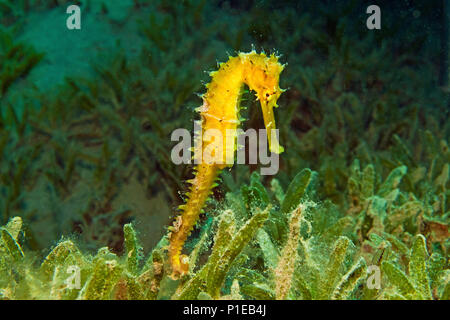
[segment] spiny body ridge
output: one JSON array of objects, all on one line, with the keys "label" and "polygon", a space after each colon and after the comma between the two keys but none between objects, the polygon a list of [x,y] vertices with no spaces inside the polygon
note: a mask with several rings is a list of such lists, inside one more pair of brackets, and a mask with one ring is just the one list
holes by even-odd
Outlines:
[{"label": "spiny body ridge", "polygon": [[[277,106],[277,101],[283,90],[279,86],[279,76],[285,66],[278,63],[278,57],[273,54],[269,56],[263,53],[258,54],[254,50],[248,53],[240,53],[234,57],[229,57],[228,61],[219,64],[219,69],[209,73],[212,78],[210,83],[206,85],[207,90],[205,94],[200,95],[203,101],[202,105],[196,109],[201,118],[202,135],[196,138],[201,140],[201,151],[202,161],[194,168],[195,178],[188,180],[190,186],[186,203],[179,207],[179,214],[176,218],[170,232],[169,257],[172,268],[172,277],[177,278],[187,273],[189,269],[187,256],[181,254],[184,243],[195,225],[204,206],[213,189],[217,184],[217,180],[221,170],[227,167],[227,155],[234,154],[236,150],[235,136],[227,137],[227,132],[235,132],[241,121],[239,114],[239,102],[241,98],[243,85],[246,84],[250,90],[254,91],[262,109],[270,150],[279,153],[283,151],[277,140],[271,140],[270,129],[276,129],[273,108]],[[203,134],[210,129],[218,130],[222,135],[222,149],[210,148],[216,138]],[[218,150],[222,150],[219,154],[214,153]],[[226,139],[234,139],[232,143]]]}]

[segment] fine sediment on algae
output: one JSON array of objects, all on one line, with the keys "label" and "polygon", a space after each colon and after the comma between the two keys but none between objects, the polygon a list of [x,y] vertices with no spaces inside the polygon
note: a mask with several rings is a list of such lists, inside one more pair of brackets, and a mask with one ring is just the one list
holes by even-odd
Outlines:
[{"label": "fine sediment on algae", "polygon": [[[267,0],[256,6],[220,1],[134,1],[127,17],[113,17],[102,9],[85,7],[90,1],[79,1],[85,15],[96,14],[118,33],[132,31],[137,47],[122,41],[88,64],[89,74],[70,75],[57,86],[40,90],[32,80],[49,67],[47,59],[59,54],[57,43],[46,51],[20,38],[27,11],[50,9],[49,16],[62,9],[52,1],[0,1],[0,155],[0,299],[450,299],[449,273],[449,173],[450,169],[448,87],[435,85],[441,66],[438,42],[432,33],[440,27],[428,12],[436,12],[431,2],[417,5],[414,12],[406,10],[405,15],[422,15],[410,21],[408,28],[400,26],[394,10],[383,11],[383,29],[372,33],[360,27],[363,8],[355,2],[346,6],[299,3],[296,7],[276,5]],[[191,262],[187,276],[171,280],[167,253],[169,217],[182,202],[187,186],[182,182],[192,178],[190,165],[175,166],[171,159],[170,133],[177,128],[192,129],[196,106],[201,105],[202,83],[210,82],[207,70],[217,70],[217,61],[225,61],[230,53],[251,51],[252,45],[270,55],[274,47],[287,65],[279,86],[289,88],[280,98],[276,121],[285,151],[280,157],[280,171],[275,177],[259,177],[257,164],[240,165],[223,172],[221,186],[215,189],[183,251]],[[240,107],[248,128],[260,128],[264,124],[252,94],[244,90]],[[114,42],[119,38],[107,33],[103,34]]]},{"label": "fine sediment on algae", "polygon": [[[306,169],[297,175],[285,192],[280,186],[277,191],[280,202],[272,192],[261,186],[259,174],[253,173],[252,183],[234,195],[246,212],[247,217],[239,217],[237,206],[231,205],[214,218],[211,226],[196,244],[190,258],[192,264],[189,274],[176,281],[171,278],[171,270],[166,251],[167,241],[166,237],[145,257],[132,223],[124,226],[125,251],[121,257],[102,247],[95,255],[83,253],[72,240],[63,240],[57,244],[38,267],[21,247],[22,220],[17,216],[1,229],[0,251],[1,297],[5,299],[262,299],[449,299],[449,273],[446,246],[427,245],[425,237],[421,234],[401,239],[395,230],[390,230],[392,221],[384,215],[388,209],[390,216],[399,215],[397,211],[412,203],[418,208],[413,220],[420,218],[420,213],[424,208],[422,202],[402,197],[395,168],[379,188],[388,194],[388,200],[372,194],[365,209],[357,215],[344,216],[330,203],[316,202],[316,173]],[[381,287],[370,290],[364,284],[370,275],[367,271],[367,265],[380,267],[383,274]],[[399,204],[388,203],[392,193],[397,193]],[[286,213],[278,209],[289,205],[293,204],[293,210]],[[360,238],[362,229],[368,230],[368,239]],[[66,276],[75,268],[79,278]],[[358,185],[364,181],[353,177]],[[407,210],[404,217],[411,218]],[[375,200],[378,207],[372,207]]]}]

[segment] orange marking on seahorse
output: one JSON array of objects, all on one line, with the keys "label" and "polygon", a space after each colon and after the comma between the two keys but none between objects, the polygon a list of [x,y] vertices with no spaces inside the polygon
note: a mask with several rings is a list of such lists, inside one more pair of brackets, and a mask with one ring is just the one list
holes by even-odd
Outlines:
[{"label": "orange marking on seahorse", "polygon": [[[225,137],[228,130],[236,130],[239,123],[239,104],[242,86],[246,84],[255,94],[260,103],[267,132],[269,147],[272,152],[282,153],[283,149],[276,139],[272,141],[270,131],[276,128],[273,112],[273,107],[277,107],[277,101],[283,90],[279,86],[279,75],[285,67],[278,62],[278,57],[273,54],[269,56],[252,51],[248,53],[240,53],[235,57],[230,57],[226,63],[220,64],[219,70],[211,73],[212,81],[206,86],[207,91],[203,96],[203,105],[197,109],[201,116],[202,132],[204,133],[209,129],[215,129],[222,132],[224,153],[218,155],[223,161],[209,162],[204,160],[195,167],[196,174],[194,179],[190,180],[191,186],[186,204],[180,206],[180,214],[176,219],[170,233],[169,257],[172,268],[172,277],[176,278],[188,272],[188,265],[187,256],[181,254],[183,246],[198,219],[204,205],[212,191],[215,182],[221,170],[227,166],[226,157],[231,151],[233,155],[236,149],[235,143],[227,144]],[[202,154],[213,141],[207,140],[202,134]]]}]

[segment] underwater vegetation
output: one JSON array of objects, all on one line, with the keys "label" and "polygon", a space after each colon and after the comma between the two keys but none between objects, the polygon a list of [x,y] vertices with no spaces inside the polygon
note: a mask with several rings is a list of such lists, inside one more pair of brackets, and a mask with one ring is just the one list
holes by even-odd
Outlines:
[{"label": "underwater vegetation", "polygon": [[[167,1],[137,1],[129,19],[140,20],[138,27],[143,47],[132,57],[120,43],[115,50],[92,60],[92,75],[69,76],[49,92],[38,88],[16,89],[20,82],[44,67],[45,52],[40,53],[19,38],[25,13],[37,6],[50,9],[59,7],[57,1],[1,1],[0,58],[1,117],[0,126],[0,234],[0,299],[422,299],[449,300],[450,131],[448,87],[440,87],[436,79],[441,67],[438,43],[418,21],[406,30],[386,13],[386,22],[376,35],[357,27],[362,21],[346,17],[364,11],[351,1],[348,6],[317,5],[318,8],[262,5],[245,7],[232,1]],[[191,165],[177,166],[170,160],[170,133],[177,128],[191,129],[198,116],[194,110],[203,103],[194,93],[204,93],[203,83],[212,81],[204,70],[217,70],[217,61],[225,61],[235,50],[248,52],[252,44],[260,51],[283,53],[281,60],[288,63],[279,84],[288,89],[278,100],[277,123],[284,152],[280,157],[280,171],[275,177],[259,176],[256,165],[240,166],[222,172],[220,185],[216,188],[181,252],[189,257],[189,270],[185,276],[173,280],[168,252],[170,219],[184,199],[189,186],[183,182],[193,178]],[[240,108],[246,121],[242,128],[263,128],[264,123],[253,95],[244,91]],[[368,286],[374,283],[377,267],[380,272],[380,286]],[[420,9],[424,18],[431,9],[425,4]]]},{"label": "underwater vegetation", "polygon": [[[72,240],[62,239],[37,267],[34,258],[26,255],[20,245],[22,221],[20,217],[13,218],[1,230],[0,254],[1,296],[5,299],[400,299],[449,299],[450,289],[446,248],[440,246],[442,239],[427,240],[423,234],[411,235],[406,231],[399,235],[389,230],[398,226],[401,219],[415,219],[425,208],[421,201],[396,198],[403,193],[397,187],[405,172],[402,167],[393,170],[378,188],[374,188],[374,167],[368,166],[359,178],[351,177],[365,194],[366,208],[356,215],[339,217],[339,210],[329,202],[320,204],[314,202],[318,174],[306,168],[298,173],[285,192],[276,179],[272,179],[272,187],[268,191],[261,183],[259,174],[253,172],[250,185],[244,185],[240,191],[226,194],[233,205],[208,221],[189,256],[189,274],[179,280],[172,280],[170,263],[165,252],[169,241],[165,236],[146,258],[142,253],[142,248],[132,224],[124,225],[124,255],[118,256],[105,247],[100,248],[96,254],[84,254]],[[381,267],[383,285],[377,289],[367,289],[367,265]],[[69,286],[67,270],[72,266],[79,268],[78,289]],[[370,233],[361,245],[357,246],[364,232]],[[386,199],[379,196],[384,193],[392,195]]]},{"label": "underwater vegetation", "polygon": [[32,48],[23,43],[14,41],[14,36],[17,31],[0,27],[0,61],[2,61],[0,68],[0,100],[8,89],[11,84],[16,80],[24,76],[43,58],[43,54],[38,53]]}]

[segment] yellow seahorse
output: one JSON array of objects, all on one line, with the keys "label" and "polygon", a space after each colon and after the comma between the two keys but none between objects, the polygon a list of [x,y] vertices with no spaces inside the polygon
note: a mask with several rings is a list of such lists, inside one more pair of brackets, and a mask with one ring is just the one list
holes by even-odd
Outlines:
[{"label": "yellow seahorse", "polygon": [[[243,85],[246,84],[250,90],[255,91],[257,98],[260,102],[267,134],[270,151],[279,153],[283,151],[276,137],[272,138],[271,129],[276,129],[273,111],[273,107],[277,107],[277,100],[284,90],[279,88],[279,76],[285,66],[278,62],[278,57],[274,54],[269,56],[254,51],[247,53],[240,53],[235,57],[229,57],[228,61],[219,65],[219,70],[209,73],[213,80],[206,86],[207,92],[201,96],[204,104],[196,110],[201,114],[201,124],[203,134],[210,129],[219,130],[223,138],[223,151],[217,156],[222,157],[223,161],[208,161],[204,159],[195,168],[195,179],[189,180],[191,186],[187,202],[179,207],[181,213],[176,218],[170,232],[169,257],[172,268],[172,277],[176,278],[188,272],[188,256],[180,254],[184,243],[195,225],[206,201],[212,192],[216,180],[221,170],[227,166],[226,156],[234,153],[236,149],[235,136],[227,138],[227,130],[236,130],[239,123],[239,103]],[[208,148],[213,140],[202,135],[201,147],[202,155]]]}]

